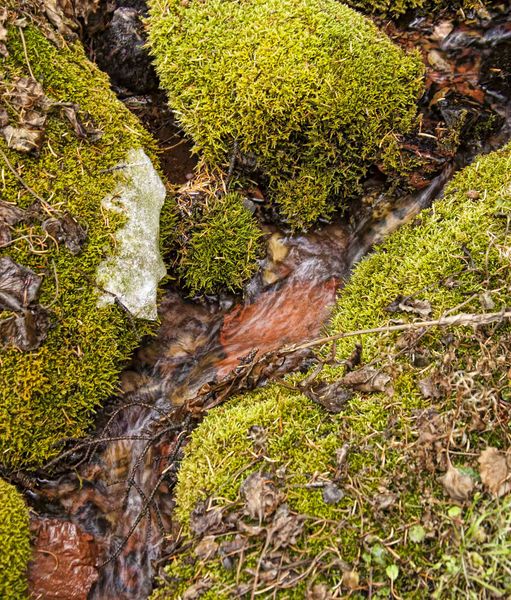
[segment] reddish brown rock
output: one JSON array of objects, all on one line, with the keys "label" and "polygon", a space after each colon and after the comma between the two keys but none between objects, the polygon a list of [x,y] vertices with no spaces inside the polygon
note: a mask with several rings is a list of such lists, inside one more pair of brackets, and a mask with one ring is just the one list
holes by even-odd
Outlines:
[{"label": "reddish brown rock", "polygon": [[61,600],[86,600],[91,587],[98,580],[98,572],[95,566],[98,561],[98,548],[92,536],[69,521],[61,521],[57,519],[33,519],[31,525],[32,532],[34,537],[33,548],[33,559],[29,567],[29,584],[32,597],[42,600],[50,599]]}]

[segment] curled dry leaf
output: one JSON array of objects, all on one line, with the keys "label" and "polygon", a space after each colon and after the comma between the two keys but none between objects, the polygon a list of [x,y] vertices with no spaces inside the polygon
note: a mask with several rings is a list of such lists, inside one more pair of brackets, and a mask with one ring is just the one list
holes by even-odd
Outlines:
[{"label": "curled dry leaf", "polygon": [[329,412],[336,414],[342,411],[347,403],[353,396],[353,391],[347,387],[340,381],[329,384],[329,383],[322,381],[314,382],[303,390],[305,395],[313,401],[320,405]]},{"label": "curled dry leaf", "polygon": [[384,392],[390,395],[393,393],[390,376],[380,370],[375,369],[372,367],[366,366],[346,374],[342,379],[338,381],[338,384],[362,392]]},{"label": "curled dry leaf", "polygon": [[16,128],[8,125],[1,130],[8,147],[19,152],[28,153],[33,152],[37,153],[41,147],[44,140],[44,131],[32,129],[25,127]]},{"label": "curled dry leaf", "polygon": [[432,377],[426,377],[418,382],[419,388],[423,398],[428,399],[430,398],[435,399],[440,399],[443,395],[442,391],[436,383]]},{"label": "curled dry leaf", "polygon": [[58,105],[61,109],[63,114],[67,119],[71,125],[77,137],[81,139],[86,139],[92,142],[98,141],[102,137],[103,132],[95,127],[92,117],[87,113],[83,112],[81,113],[78,105],[69,103],[61,103]]},{"label": "curled dry leaf", "polygon": [[384,310],[392,313],[401,312],[413,313],[423,318],[430,316],[432,312],[431,304],[427,301],[416,300],[411,297],[404,297],[400,295]]},{"label": "curled dry leaf", "polygon": [[460,502],[468,500],[471,496],[474,488],[474,481],[470,476],[461,472],[456,468],[451,465],[449,465],[447,472],[441,477],[439,479],[450,498]]},{"label": "curled dry leaf", "polygon": [[41,307],[37,306],[32,309],[25,310],[23,314],[19,316],[13,316],[0,321],[0,346],[8,347],[12,346],[24,351],[29,351],[37,349],[46,338],[50,323],[48,312]]},{"label": "curled dry leaf", "polygon": [[6,24],[8,16],[8,12],[6,7],[0,7],[0,55],[6,57],[8,56],[8,51],[6,46],[7,36],[7,31]]},{"label": "curled dry leaf", "polygon": [[11,227],[23,220],[26,213],[15,205],[0,200],[0,247],[8,245],[12,239],[11,232]]},{"label": "curled dry leaf", "polygon": [[211,579],[205,577],[201,579],[197,582],[186,589],[182,596],[182,600],[197,600],[206,592],[212,587],[213,583]]},{"label": "curled dry leaf", "polygon": [[8,256],[0,257],[0,310],[6,310],[21,311],[36,300],[42,280],[42,278],[29,269],[16,263]]},{"label": "curled dry leaf", "polygon": [[332,505],[338,504],[341,501],[345,494],[335,483],[329,483],[324,486],[322,494],[323,501],[327,504]]},{"label": "curled dry leaf", "polygon": [[483,484],[494,496],[499,497],[506,495],[511,491],[511,458],[509,450],[506,452],[501,451],[493,447],[487,447],[481,454],[478,460],[481,479]]},{"label": "curled dry leaf", "polygon": [[241,485],[240,492],[245,501],[245,510],[250,517],[261,522],[274,513],[281,500],[281,496],[272,480],[268,476],[261,472],[255,472],[248,476]]},{"label": "curled dry leaf", "polygon": [[267,535],[271,543],[273,550],[287,547],[296,543],[303,530],[303,517],[299,515],[291,513],[287,504],[282,504],[276,511],[271,524],[267,530]]},{"label": "curled dry leaf", "polygon": [[206,533],[210,533],[219,529],[222,524],[222,513],[220,509],[216,507],[214,508],[209,508],[206,502],[199,502],[191,514],[190,523],[191,530],[198,536],[202,536]]},{"label": "curled dry leaf", "polygon": [[215,540],[214,536],[205,536],[196,546],[194,549],[194,552],[200,560],[207,561],[214,557],[218,551],[219,545]]},{"label": "curled dry leaf", "polygon": [[58,243],[64,243],[73,255],[79,254],[86,239],[87,234],[85,230],[69,213],[65,213],[61,218],[50,218],[43,222],[42,227],[48,234],[52,238]]}]

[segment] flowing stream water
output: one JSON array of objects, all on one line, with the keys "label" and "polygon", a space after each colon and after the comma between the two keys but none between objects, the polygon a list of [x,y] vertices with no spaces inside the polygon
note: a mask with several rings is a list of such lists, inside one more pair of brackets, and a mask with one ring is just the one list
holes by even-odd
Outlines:
[{"label": "flowing stream water", "polygon": [[[382,216],[375,217],[375,211],[353,223],[341,219],[310,234],[292,235],[267,226],[267,251],[258,273],[246,288],[243,302],[228,300],[198,304],[184,299],[175,291],[169,291],[159,307],[161,325],[156,337],[139,350],[121,379],[121,395],[98,420],[97,431],[91,438],[69,451],[62,462],[54,462],[26,494],[38,513],[33,520],[35,562],[30,571],[31,590],[35,597],[141,600],[150,594],[157,565],[167,543],[165,533],[175,532],[172,491],[182,447],[201,410],[189,410],[190,401],[231,378],[245,362],[286,345],[303,342],[318,335],[327,320],[339,289],[349,276],[351,269],[375,244],[430,205],[440,194],[455,170],[472,160],[474,152],[465,150],[446,162],[439,172],[423,189],[394,201]],[[511,38],[511,28],[504,22],[489,28],[474,41],[463,27],[450,33],[442,43],[450,43],[450,53],[462,53],[471,45],[494,47]],[[494,150],[510,138],[511,121],[507,95],[499,99],[503,126],[477,150]],[[296,352],[273,366],[258,382],[262,383],[273,374],[306,367],[312,359],[309,352]]]}]

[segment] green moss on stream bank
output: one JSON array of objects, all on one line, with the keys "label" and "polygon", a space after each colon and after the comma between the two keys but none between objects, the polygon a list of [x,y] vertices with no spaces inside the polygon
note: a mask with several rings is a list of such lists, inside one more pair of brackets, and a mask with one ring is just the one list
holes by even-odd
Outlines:
[{"label": "green moss on stream bank", "polygon": [[171,0],[152,0],[149,22],[149,35],[157,71],[181,126],[193,140],[196,150],[208,166],[227,168],[234,154],[238,166],[254,167],[269,185],[271,195],[293,227],[306,227],[355,195],[370,163],[399,164],[399,135],[412,129],[422,84],[423,65],[418,55],[407,55],[395,45],[369,20],[335,0],[244,0],[240,2],[213,0],[207,2]]},{"label": "green moss on stream bank", "polygon": [[[345,360],[351,355],[357,342],[362,344],[362,368],[372,368],[382,379],[375,387],[386,391],[356,392],[338,415],[330,415],[301,392],[274,384],[212,411],[194,433],[179,474],[176,513],[186,529],[183,549],[166,568],[166,582],[152,598],[177,598],[194,585],[204,599],[259,596],[285,598],[375,597],[493,598],[511,595],[511,500],[501,483],[487,474],[499,464],[505,479],[510,444],[509,427],[511,328],[506,321],[481,327],[420,328],[347,338],[336,343],[336,361],[325,366],[319,378],[327,385],[342,379]],[[405,324],[420,318],[412,310],[431,310],[430,319],[446,314],[495,312],[511,305],[511,145],[480,159],[454,177],[443,198],[411,224],[403,227],[360,263],[338,301],[330,327],[331,333],[386,326],[396,319]],[[256,472],[263,473],[264,487],[247,492],[247,476]],[[258,519],[251,518],[251,503],[261,501],[269,510]],[[287,378],[297,386],[304,376]],[[323,494],[338,502],[326,504]]]},{"label": "green moss on stream bank", "polygon": [[[1,199],[25,209],[38,202],[27,186],[48,204],[47,213],[44,218],[69,212],[88,233],[82,252],[74,256],[63,244],[56,245],[37,221],[22,222],[12,229],[13,242],[0,252],[44,277],[39,300],[42,305],[50,307],[51,328],[44,343],[35,351],[23,352],[11,347],[0,349],[0,446],[1,462],[8,468],[38,465],[56,453],[54,444],[61,439],[83,435],[97,406],[115,391],[118,374],[123,362],[148,326],[142,322],[135,322],[118,306],[97,308],[96,270],[100,262],[116,249],[113,234],[122,222],[119,216],[101,209],[101,200],[114,189],[121,175],[114,167],[124,159],[128,150],[142,147],[151,153],[154,148],[151,138],[109,89],[109,81],[86,58],[79,44],[64,45],[59,51],[34,25],[20,31],[14,27],[9,29],[7,44],[10,55],[2,60],[3,77],[2,86],[9,86],[21,77],[30,77],[30,70],[52,100],[78,104],[81,115],[88,114],[103,135],[97,142],[78,139],[67,120],[56,110],[50,114],[46,127],[46,137],[38,157],[10,150],[2,138],[0,148],[7,159],[1,158]],[[23,179],[23,184],[13,176],[7,161]],[[10,317],[5,310],[0,317]]]}]

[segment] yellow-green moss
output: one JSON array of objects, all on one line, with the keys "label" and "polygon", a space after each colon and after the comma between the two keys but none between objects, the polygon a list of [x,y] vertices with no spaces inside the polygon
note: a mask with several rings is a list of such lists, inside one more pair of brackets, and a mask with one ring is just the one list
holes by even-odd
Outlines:
[{"label": "yellow-green moss", "polygon": [[406,55],[367,19],[335,0],[244,0],[240,2],[221,0],[196,1],[152,0],[149,23],[150,41],[160,79],[181,125],[194,141],[195,147],[209,166],[227,166],[233,155],[254,162],[269,186],[284,215],[294,227],[303,227],[330,211],[334,196],[338,204],[353,195],[368,165],[383,157],[388,144],[395,146],[395,136],[412,128],[422,81],[423,67],[418,55]]},{"label": "yellow-green moss", "polygon": [[[494,401],[510,387],[508,368],[511,357],[511,331],[508,323],[476,331],[463,327],[412,333],[376,334],[337,341],[337,357],[341,362],[352,353],[355,342],[363,343],[362,359],[392,376],[394,393],[355,394],[341,414],[331,417],[302,395],[276,385],[252,393],[211,412],[194,433],[180,471],[177,492],[177,514],[186,527],[196,502],[210,497],[213,506],[227,507],[239,497],[240,484],[250,472],[263,468],[273,474],[280,472],[280,488],[292,510],[308,516],[303,535],[288,552],[293,563],[324,555],[324,561],[294,587],[278,590],[278,598],[303,598],[312,582],[324,582],[342,594],[363,597],[388,598],[392,590],[403,598],[474,598],[506,597],[511,593],[510,498],[495,499],[480,485],[477,457],[488,445],[509,448],[509,429]],[[500,151],[479,159],[456,176],[441,199],[414,223],[403,227],[358,266],[346,288],[341,292],[329,331],[334,332],[380,327],[394,319],[413,320],[415,315],[389,313],[386,308],[400,295],[430,301],[435,318],[450,310],[457,312],[486,312],[489,298],[481,299],[481,291],[490,294],[494,312],[511,305],[510,235],[508,229],[511,216],[511,144]],[[168,580],[154,598],[176,597],[198,579],[210,577],[213,585],[203,598],[227,598],[238,583],[254,583],[253,570],[263,551],[264,539],[252,537],[240,568],[225,570],[218,556],[202,561],[189,549],[167,566]],[[473,478],[475,492],[462,504],[449,499],[438,479],[446,470],[446,452],[454,465]],[[336,506],[325,505],[319,491],[303,485],[313,480],[334,479],[337,448],[348,447],[346,466],[337,483],[346,495]],[[434,400],[420,393],[419,381],[435,373],[443,379],[444,393]],[[254,424],[266,430],[266,451],[260,455],[247,433]],[[338,380],[344,373],[340,364],[327,366],[321,375],[326,382]],[[423,425],[436,427],[438,443],[419,441]],[[360,584],[350,590],[348,572],[356,573]],[[420,366],[416,358],[422,351],[428,360]],[[487,426],[473,425],[477,414]],[[288,379],[297,383],[303,375]],[[187,538],[196,542],[188,529]]]},{"label": "yellow-green moss", "polygon": [[29,517],[27,508],[23,499],[14,487],[0,478],[0,597],[6,600],[21,600],[28,596],[26,573],[30,554]]},{"label": "yellow-green moss", "polygon": [[181,250],[178,269],[187,288],[193,292],[213,292],[219,289],[239,290],[255,271],[257,267],[256,259],[259,252],[259,240],[262,234],[254,218],[244,205],[242,194],[231,192],[220,196],[210,195],[204,202],[200,202],[196,212],[184,225],[187,230],[187,242]]},{"label": "yellow-green moss", "polygon": [[[90,114],[103,135],[100,141],[93,143],[78,139],[67,121],[56,111],[49,117],[45,141],[39,157],[29,156],[10,150],[2,139],[0,146],[11,164],[22,176],[25,183],[57,210],[70,212],[87,231],[87,240],[81,253],[74,257],[63,245],[56,247],[37,224],[20,224],[13,232],[14,244],[2,249],[2,254],[44,276],[40,302],[51,307],[52,328],[47,339],[37,351],[23,353],[14,349],[0,349],[0,446],[1,462],[8,467],[39,464],[55,453],[54,444],[62,438],[82,436],[96,407],[114,391],[120,366],[148,325],[135,323],[117,306],[97,309],[97,291],[94,285],[97,266],[114,248],[113,233],[120,224],[120,217],[101,210],[101,200],[115,188],[120,172],[112,168],[124,159],[128,149],[142,147],[151,152],[154,144],[138,122],[110,91],[108,79],[86,59],[81,47],[76,44],[64,45],[60,50],[47,40],[37,28],[30,26],[23,30],[26,56],[18,28],[10,28],[8,38],[9,57],[2,60],[5,84],[20,76],[29,76],[29,66],[46,93],[52,100],[77,103],[81,112]],[[13,176],[4,160],[0,157],[2,199],[27,209],[36,199]]]}]

